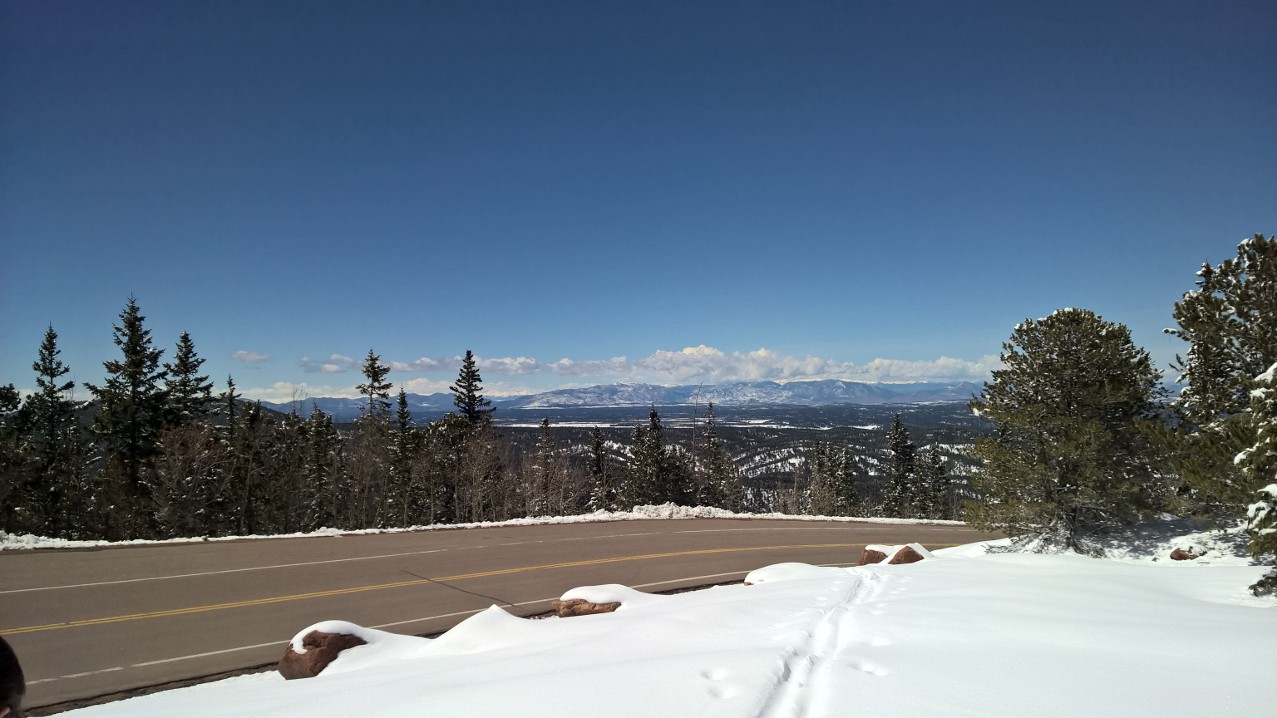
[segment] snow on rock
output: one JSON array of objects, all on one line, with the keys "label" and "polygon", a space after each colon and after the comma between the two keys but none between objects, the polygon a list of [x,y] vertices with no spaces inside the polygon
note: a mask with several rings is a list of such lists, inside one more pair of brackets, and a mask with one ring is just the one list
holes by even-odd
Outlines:
[{"label": "snow on rock", "polygon": [[[344,621],[331,620],[314,624],[298,632],[291,640],[276,669],[286,679],[314,677],[332,667],[330,673],[357,669],[367,663],[376,661],[379,655],[406,646],[419,646],[429,639],[395,634],[368,628]],[[339,663],[334,662],[340,655],[344,659]]]},{"label": "snow on rock", "polygon": [[866,546],[862,553],[859,565],[880,564],[886,564],[895,565],[913,563],[923,560],[933,558],[933,554],[917,542],[898,546],[878,545],[871,544]]},{"label": "snow on rock", "polygon": [[658,603],[667,597],[641,592],[620,584],[604,584],[606,585],[589,586],[573,588],[562,595],[559,600],[564,601],[578,600],[596,604],[618,603],[622,606],[630,608]]},{"label": "snow on rock", "polygon": [[745,585],[753,585],[828,575],[830,569],[818,567],[803,563],[779,563],[751,571],[744,579]]}]

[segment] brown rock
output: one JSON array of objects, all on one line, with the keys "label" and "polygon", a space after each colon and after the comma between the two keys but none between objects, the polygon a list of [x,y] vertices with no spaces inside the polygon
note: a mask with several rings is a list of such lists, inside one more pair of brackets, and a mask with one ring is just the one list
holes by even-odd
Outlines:
[{"label": "brown rock", "polygon": [[305,653],[296,653],[290,643],[278,665],[278,670],[285,679],[309,678],[316,676],[344,650],[366,644],[364,640],[355,635],[326,633],[318,631],[311,631],[304,636],[302,643]]},{"label": "brown rock", "polygon": [[567,600],[555,600],[552,605],[558,617],[578,616],[612,612],[621,606],[621,602],[594,603],[581,599],[571,599]]},{"label": "brown rock", "polygon": [[1178,548],[1176,548],[1171,552],[1170,557],[1173,560],[1193,560],[1199,557],[1201,555]]},{"label": "brown rock", "polygon": [[924,560],[923,556],[910,546],[907,545],[896,551],[888,563],[894,565],[913,563]]},{"label": "brown rock", "polygon": [[862,566],[872,564],[876,564],[881,562],[887,558],[886,554],[882,552],[865,548],[863,551],[858,565]]}]

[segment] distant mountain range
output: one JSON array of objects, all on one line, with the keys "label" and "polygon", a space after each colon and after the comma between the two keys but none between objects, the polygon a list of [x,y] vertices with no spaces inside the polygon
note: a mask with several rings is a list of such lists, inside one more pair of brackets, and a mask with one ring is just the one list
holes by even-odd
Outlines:
[{"label": "distant mountain range", "polygon": [[[901,404],[966,401],[982,389],[982,385],[974,382],[885,384],[825,380],[781,383],[766,381],[708,385],[665,386],[625,383],[553,391],[530,395],[490,397],[497,409],[524,410],[650,406],[662,407],[712,403],[724,407],[757,406],[809,406]],[[299,413],[308,414],[314,405],[330,415],[338,422],[349,422],[360,416],[361,399],[318,397],[306,399],[298,408]],[[454,409],[452,393],[437,393],[429,395],[407,394],[409,406],[415,417],[443,414]],[[262,402],[263,406],[284,412],[292,411],[294,404]]]}]

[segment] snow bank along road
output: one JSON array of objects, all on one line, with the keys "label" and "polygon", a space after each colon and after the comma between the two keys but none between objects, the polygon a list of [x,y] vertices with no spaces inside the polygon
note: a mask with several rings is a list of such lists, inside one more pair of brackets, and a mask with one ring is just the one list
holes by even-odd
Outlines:
[{"label": "snow bank along road", "polygon": [[36,707],[264,664],[277,660],[295,631],[320,620],[339,619],[399,633],[420,634],[442,631],[495,603],[518,615],[547,611],[550,601],[574,586],[615,583],[652,591],[741,579],[750,570],[778,562],[854,565],[864,544],[919,542],[932,548],[994,538],[963,526],[899,525],[770,520],[695,519],[527,526],[367,535],[118,547],[81,550],[6,551],[0,555],[0,631],[17,651],[28,679],[28,707]]}]

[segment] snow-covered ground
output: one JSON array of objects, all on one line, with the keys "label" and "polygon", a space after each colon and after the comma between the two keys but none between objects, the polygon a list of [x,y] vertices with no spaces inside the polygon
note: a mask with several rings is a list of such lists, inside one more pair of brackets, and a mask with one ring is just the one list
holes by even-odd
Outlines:
[{"label": "snow-covered ground", "polygon": [[712,507],[691,507],[668,504],[636,506],[630,511],[597,511],[592,513],[568,516],[546,516],[515,519],[499,522],[424,525],[404,528],[356,530],[322,529],[312,532],[288,534],[235,536],[211,538],[195,537],[160,540],[138,540],[115,542],[94,540],[90,541],[69,540],[36,536],[29,534],[10,534],[0,531],[0,550],[52,548],[81,548],[105,546],[287,538],[324,537],[347,535],[390,533],[546,524],[590,523],[633,520],[717,518],[738,519],[770,519],[901,524],[963,525],[956,521],[912,519],[837,517],[814,515],[789,515],[777,513],[743,514]]},{"label": "snow-covered ground", "polygon": [[[171,718],[175,716],[520,716],[900,716],[904,717],[1247,716],[1273,715],[1271,683],[1277,672],[1277,601],[1252,597],[1245,588],[1267,570],[1244,556],[1239,531],[1170,535],[1164,526],[1114,541],[1108,560],[1064,554],[991,553],[984,544],[942,550],[916,564],[838,568],[783,564],[758,569],[743,584],[667,596],[643,594],[617,585],[569,590],[563,597],[623,604],[615,613],[562,619],[520,620],[493,606],[433,641],[333,623],[324,627],[362,634],[369,644],[348,650],[315,679],[285,681],[276,673],[257,674],[71,711],[67,718]],[[1197,561],[1169,561],[1171,547],[1206,552]]]}]

